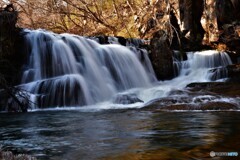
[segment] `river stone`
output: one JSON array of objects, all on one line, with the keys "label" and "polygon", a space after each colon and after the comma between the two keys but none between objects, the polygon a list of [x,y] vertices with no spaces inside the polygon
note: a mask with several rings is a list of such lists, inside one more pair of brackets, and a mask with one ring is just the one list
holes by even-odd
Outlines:
[{"label": "river stone", "polygon": [[114,98],[113,103],[118,104],[131,104],[139,102],[144,102],[138,98],[137,95],[133,94],[120,94],[118,95]]},{"label": "river stone", "polygon": [[163,107],[162,107],[158,110],[228,110],[237,109],[239,108],[235,105],[230,103],[224,102],[209,102],[207,103],[203,103],[195,105],[191,104],[183,104],[171,105]]},{"label": "river stone", "polygon": [[200,91],[203,92],[209,92],[220,95],[226,96],[239,97],[240,95],[240,83],[232,82],[205,82],[201,83],[193,83],[186,85],[187,89],[196,92]]},{"label": "river stone", "polygon": [[189,103],[187,104],[179,104],[163,105],[159,105],[157,106],[156,104],[152,106],[151,105],[145,109],[153,111],[163,111],[180,110],[203,110],[201,111],[208,110],[235,110],[239,109],[235,104],[224,102],[208,102],[206,103],[198,103],[197,105]]}]

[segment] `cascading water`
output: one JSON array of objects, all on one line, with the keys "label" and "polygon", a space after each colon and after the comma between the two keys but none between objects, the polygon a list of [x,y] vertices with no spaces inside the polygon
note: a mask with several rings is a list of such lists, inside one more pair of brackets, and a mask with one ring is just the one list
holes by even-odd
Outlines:
[{"label": "cascading water", "polygon": [[38,107],[73,106],[82,106],[91,105],[105,101],[107,105],[114,108],[118,104],[112,104],[115,96],[118,102],[122,98],[117,95],[124,95],[125,99],[124,102],[141,102],[141,104],[137,103],[134,107],[142,106],[151,100],[163,97],[167,97],[172,90],[181,90],[188,84],[194,82],[207,82],[222,78],[226,78],[226,70],[219,72],[218,68],[231,64],[231,60],[226,53],[214,51],[192,52],[187,53],[187,61],[175,61],[176,68],[178,76],[172,80],[167,81],[157,82],[149,59],[146,50],[142,50],[129,45],[128,48],[117,44],[117,39],[110,39],[115,44],[107,45],[101,45],[94,40],[74,35],[64,34],[60,35],[40,30],[34,31],[26,30],[26,39],[29,50],[29,61],[25,68],[22,78],[22,87],[26,90],[32,93],[31,97]]},{"label": "cascading water", "polygon": [[[58,35],[44,31],[38,30],[36,31],[27,31],[26,39],[30,49],[29,52],[29,63],[24,67],[25,69],[22,79],[22,86],[28,91],[37,96],[32,96],[37,105],[41,107],[50,106],[77,106],[88,105],[107,100],[117,93],[128,89],[140,87],[149,87],[152,85],[150,77],[154,77],[149,71],[152,69],[150,64],[143,66],[134,53],[128,48],[118,45],[101,45],[94,41],[83,37],[66,34]],[[151,61],[144,61],[145,65]]]},{"label": "cascading water", "polygon": [[214,80],[225,78],[227,78],[227,72],[226,70],[221,73],[217,72],[219,68],[220,69],[223,70],[222,67],[226,67],[228,65],[232,64],[230,57],[224,52],[220,52],[212,50],[207,50],[209,51],[195,52],[188,52],[187,55],[187,60],[185,61],[175,61],[175,63],[177,67],[178,76],[181,77],[186,77],[186,76],[192,80],[198,82],[202,82],[211,81],[213,76],[214,77],[216,78]]},{"label": "cascading water", "polygon": [[223,68],[221,68],[231,64],[232,64],[230,57],[224,52],[220,52],[212,50],[208,50],[210,51],[192,52],[188,52],[187,55],[187,60],[183,61],[179,61],[175,58],[175,64],[177,72],[177,77],[169,81],[164,81],[159,83],[158,87],[156,87],[150,88],[139,93],[139,97],[143,100],[146,101],[150,101],[153,99],[155,99],[168,96],[171,91],[176,90],[182,90],[188,84],[196,82],[210,82],[214,80],[223,81],[227,78],[227,70]]}]

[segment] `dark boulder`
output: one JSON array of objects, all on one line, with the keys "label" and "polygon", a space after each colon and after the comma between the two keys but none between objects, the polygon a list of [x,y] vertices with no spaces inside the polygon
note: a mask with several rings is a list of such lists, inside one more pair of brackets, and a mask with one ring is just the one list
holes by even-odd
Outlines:
[{"label": "dark boulder", "polygon": [[231,0],[233,5],[235,18],[238,20],[240,20],[240,11],[239,13],[240,7],[240,0]]},{"label": "dark boulder", "polygon": [[190,32],[190,36],[189,38],[194,48],[195,45],[200,45],[204,36],[205,31],[204,30],[201,24],[201,18],[203,14],[204,5],[204,1],[202,0],[181,0],[179,1],[180,15],[180,19],[184,26],[183,27],[183,35],[185,35],[189,32]]},{"label": "dark boulder", "polygon": [[221,30],[225,24],[229,24],[233,22],[234,21],[239,21],[240,19],[240,15],[239,11],[240,7],[240,0],[216,0],[216,8],[215,6],[216,11],[218,27]]},{"label": "dark boulder", "polygon": [[219,95],[227,96],[238,97],[240,96],[240,83],[232,82],[204,82],[202,83],[193,83],[189,84],[186,86],[188,90],[195,92],[201,91],[202,92],[210,92]]},{"label": "dark boulder", "polygon": [[233,5],[231,1],[232,0],[216,0],[216,9],[215,7],[216,11],[218,27],[220,29],[222,29],[222,27],[224,24],[228,24],[232,22],[234,19],[234,10]]},{"label": "dark boulder", "polygon": [[[236,51],[232,52],[227,52],[227,53],[231,59],[232,63],[235,64],[240,63],[240,47],[240,45],[238,50],[239,52],[234,52]],[[237,47],[237,46],[236,45],[236,47]]]},{"label": "dark boulder", "polygon": [[227,66],[228,75],[229,79],[229,81],[234,82],[240,82],[240,64],[235,64]]},{"label": "dark boulder", "polygon": [[118,40],[119,44],[124,45],[122,46],[126,46],[127,40],[127,39],[121,36],[116,36],[116,37]]},{"label": "dark boulder", "polygon": [[144,102],[138,98],[137,95],[133,94],[120,94],[118,95],[114,98],[113,103],[118,104],[131,104],[139,102]]},{"label": "dark boulder", "polygon": [[151,60],[153,67],[154,70],[159,81],[160,80],[168,80],[173,78],[174,76],[173,58],[173,52],[170,48],[170,46],[167,35],[163,30],[159,30],[161,31],[156,32],[154,36],[151,40],[150,42],[151,52],[149,56]]},{"label": "dark boulder", "polygon": [[96,37],[98,40],[100,44],[109,44],[108,40],[108,36],[98,35],[100,36],[96,36]]},{"label": "dark boulder", "polygon": [[233,63],[240,63],[240,23],[234,23],[230,24],[224,24],[220,35],[219,36],[219,43],[226,48],[225,49],[229,50],[228,54],[230,57]]}]

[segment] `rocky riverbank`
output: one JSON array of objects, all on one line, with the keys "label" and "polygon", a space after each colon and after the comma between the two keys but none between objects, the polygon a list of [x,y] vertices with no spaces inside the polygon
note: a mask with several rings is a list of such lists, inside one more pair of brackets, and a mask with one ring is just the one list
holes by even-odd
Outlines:
[{"label": "rocky riverbank", "polygon": [[185,90],[179,90],[173,91],[166,97],[155,100],[149,103],[144,109],[153,111],[170,111],[174,110],[176,111],[199,110],[203,111],[210,110],[224,111],[229,110],[240,110],[240,84],[231,82],[205,82],[203,83],[192,83],[186,86]]}]

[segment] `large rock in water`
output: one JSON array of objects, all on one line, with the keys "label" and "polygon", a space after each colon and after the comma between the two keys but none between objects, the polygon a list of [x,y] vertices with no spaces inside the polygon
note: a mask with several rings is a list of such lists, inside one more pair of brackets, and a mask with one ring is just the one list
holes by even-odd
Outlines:
[{"label": "large rock in water", "polygon": [[144,102],[138,98],[137,95],[133,94],[120,94],[116,96],[113,101],[115,104],[131,104],[139,102]]},{"label": "large rock in water", "polygon": [[174,76],[173,57],[172,59],[173,53],[173,52],[170,48],[170,46],[167,35],[164,31],[160,30],[161,31],[156,32],[152,39],[151,38],[150,44],[151,50],[150,57],[153,67],[154,70],[159,81],[160,80],[168,80],[173,78]]}]

